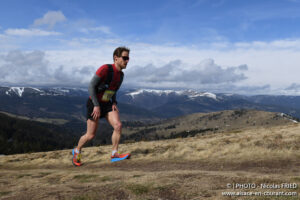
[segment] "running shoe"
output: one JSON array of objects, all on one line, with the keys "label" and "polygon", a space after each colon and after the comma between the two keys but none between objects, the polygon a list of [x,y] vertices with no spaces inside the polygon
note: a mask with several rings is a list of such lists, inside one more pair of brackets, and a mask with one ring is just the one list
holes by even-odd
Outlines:
[{"label": "running shoe", "polygon": [[81,166],[82,165],[81,160],[81,152],[76,152],[75,149],[75,147],[72,151],[73,156],[72,161],[73,165],[76,166]]},{"label": "running shoe", "polygon": [[122,160],[129,159],[131,155],[130,153],[122,154],[121,154],[118,152],[115,153],[115,154],[111,156],[111,162],[121,161]]}]

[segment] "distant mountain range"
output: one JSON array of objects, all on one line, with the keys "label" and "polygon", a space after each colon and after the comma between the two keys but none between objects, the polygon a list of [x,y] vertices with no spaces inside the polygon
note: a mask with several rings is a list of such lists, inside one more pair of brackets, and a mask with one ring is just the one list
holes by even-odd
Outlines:
[{"label": "distant mountain range", "polygon": [[[0,114],[1,119],[0,142],[3,148],[0,148],[0,153],[6,154],[55,149],[70,148],[77,142],[79,137],[86,131],[85,114],[85,106],[88,95],[88,91],[81,88],[43,88],[21,87],[0,87],[0,112],[5,113],[5,116]],[[147,89],[139,90],[123,90],[119,91],[117,96],[118,104],[125,132],[132,133],[125,136],[124,140],[158,139],[166,137],[183,137],[187,134],[183,129],[179,129],[178,122],[163,125],[161,129],[174,134],[167,136],[160,134],[156,134],[160,126],[159,123],[174,117],[178,119],[187,120],[184,116],[188,116],[194,113],[206,113],[227,110],[251,109],[276,112],[282,113],[281,116],[287,116],[293,120],[298,120],[292,117],[300,118],[300,96],[272,96],[268,95],[250,96],[246,96],[234,94],[215,94],[207,92],[200,92],[189,90],[180,91],[170,90],[151,90]],[[112,129],[108,124],[101,121],[101,129],[99,129],[96,137],[90,145],[107,144],[111,142],[111,135]],[[197,124],[188,134],[195,134],[204,131],[214,131],[213,126],[209,126],[205,129],[205,119],[208,125],[211,117],[208,114],[201,122],[196,120],[182,127],[190,128]],[[236,122],[226,115],[221,121],[217,121],[215,124],[231,125]],[[67,141],[67,143],[54,140],[57,136],[63,141]],[[238,116],[239,110],[233,116]],[[39,122],[49,122],[49,124],[44,124]],[[60,125],[55,127],[52,123]],[[156,124],[152,129],[151,124]],[[271,121],[265,122],[271,124]],[[6,115],[15,117],[11,118]],[[41,132],[44,136],[40,136]],[[22,119],[15,119],[17,117]],[[21,141],[28,141],[25,143]]]},{"label": "distant mountain range", "polygon": [[226,110],[231,110],[244,108],[245,109],[252,109],[275,112],[280,112],[288,114],[298,118],[300,118],[300,96],[287,96],[261,95],[249,96],[234,94],[223,94],[221,93],[217,94],[205,92],[198,92],[191,90],[180,91],[166,90],[149,90],[146,89],[142,90],[138,90],[132,91],[128,90],[122,91],[118,97],[120,102],[124,102],[150,110],[155,113],[159,114],[160,117],[164,118],[175,117],[188,114],[202,112],[206,113],[210,112]]},{"label": "distant mountain range", "polygon": [[[126,121],[147,120],[156,120],[201,112],[207,113],[208,112],[238,109],[243,108],[286,113],[295,117],[300,118],[300,96],[284,96],[262,95],[249,96],[234,94],[224,94],[220,93],[216,94],[207,92],[199,92],[191,90],[183,90],[179,91],[173,90],[159,90],[141,89],[137,90],[129,89],[121,89],[118,93],[117,98],[122,120]],[[57,87],[53,88],[12,87],[0,87],[0,111],[4,111],[10,113],[27,116],[33,118],[53,118],[62,119],[70,121],[85,121],[85,105],[88,94],[87,89],[77,88],[61,88]]]}]

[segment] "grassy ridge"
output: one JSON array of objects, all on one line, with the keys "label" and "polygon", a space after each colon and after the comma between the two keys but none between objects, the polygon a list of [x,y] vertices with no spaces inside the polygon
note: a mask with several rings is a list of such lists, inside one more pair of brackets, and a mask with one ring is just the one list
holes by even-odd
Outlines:
[{"label": "grassy ridge", "polygon": [[158,123],[146,125],[134,124],[124,124],[123,135],[123,140],[132,140],[136,141],[147,140],[154,140],[172,138],[182,138],[199,134],[206,134],[210,132],[218,133],[231,131],[244,130],[261,127],[271,127],[281,125],[290,124],[294,123],[291,120],[281,116],[280,114],[272,112],[268,112],[253,110],[247,110],[243,109],[241,110],[231,110],[209,113],[197,113],[165,120]]}]

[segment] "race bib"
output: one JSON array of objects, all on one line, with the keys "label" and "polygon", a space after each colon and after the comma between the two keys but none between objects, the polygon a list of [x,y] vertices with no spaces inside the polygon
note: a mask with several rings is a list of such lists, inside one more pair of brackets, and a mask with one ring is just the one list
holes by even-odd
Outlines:
[{"label": "race bib", "polygon": [[101,100],[104,102],[108,102],[112,97],[115,93],[115,91],[109,90],[105,90],[104,94],[103,95]]}]

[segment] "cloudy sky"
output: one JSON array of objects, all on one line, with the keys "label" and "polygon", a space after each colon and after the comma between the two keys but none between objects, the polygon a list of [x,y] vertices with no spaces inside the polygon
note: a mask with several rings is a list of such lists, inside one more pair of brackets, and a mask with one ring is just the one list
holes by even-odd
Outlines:
[{"label": "cloudy sky", "polygon": [[201,91],[249,94],[281,94],[300,95],[300,0],[253,0],[249,1],[233,0],[156,0],[146,1],[134,0],[126,1],[116,0],[112,1],[92,0],[25,0],[2,0],[0,4],[0,85],[54,86],[88,87],[88,83],[99,66],[108,63],[112,63],[112,53],[117,46],[126,46],[131,49],[129,65],[125,71],[124,88],[188,89],[193,89]]}]

